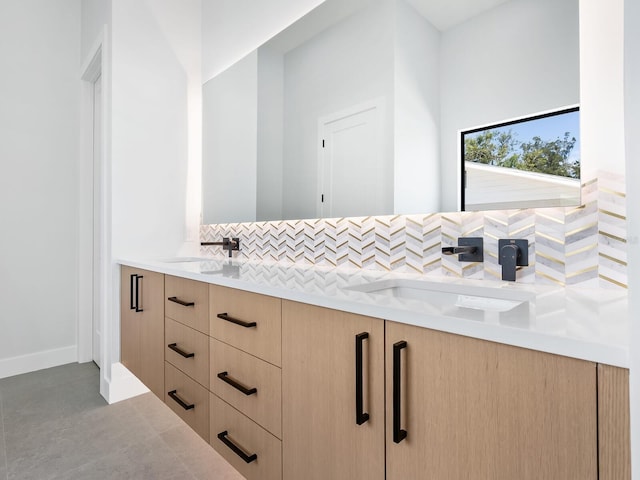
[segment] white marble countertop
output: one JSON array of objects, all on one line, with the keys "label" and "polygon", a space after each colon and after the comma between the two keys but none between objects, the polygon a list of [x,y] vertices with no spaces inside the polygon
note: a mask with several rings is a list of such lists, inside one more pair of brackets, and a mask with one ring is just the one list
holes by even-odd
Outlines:
[{"label": "white marble countertop", "polygon": [[[300,302],[384,319],[486,340],[622,367],[629,368],[629,327],[626,292],[578,287],[557,287],[497,281],[462,279],[351,269],[218,259],[173,258],[149,260],[137,259],[120,259],[117,263],[139,268]],[[447,288],[457,285],[468,293],[488,288],[526,300],[518,306],[507,311],[488,311],[454,305],[438,306],[423,299],[401,298],[381,293],[368,293],[351,288],[375,282],[401,282],[406,281],[443,285]]]}]

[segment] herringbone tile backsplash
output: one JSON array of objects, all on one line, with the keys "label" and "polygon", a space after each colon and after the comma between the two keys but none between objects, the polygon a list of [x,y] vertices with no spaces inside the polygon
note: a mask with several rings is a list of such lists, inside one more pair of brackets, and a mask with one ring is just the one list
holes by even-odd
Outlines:
[{"label": "herringbone tile backsplash", "polygon": [[[379,216],[203,225],[200,233],[201,241],[219,241],[223,237],[239,237],[242,246],[237,258],[330,266],[418,273],[426,275],[443,275],[479,279],[500,279],[502,270],[498,262],[498,238],[523,238],[529,240],[529,266],[520,268],[516,281],[527,283],[548,283],[565,286],[579,284],[590,287],[627,288],[626,212],[625,177],[601,172],[597,178],[584,183],[582,187],[582,206],[498,211],[441,213],[418,215]],[[441,247],[457,245],[458,236],[484,237],[484,263],[460,263],[455,256],[443,256]],[[219,247],[202,247],[202,253],[223,255]]]}]

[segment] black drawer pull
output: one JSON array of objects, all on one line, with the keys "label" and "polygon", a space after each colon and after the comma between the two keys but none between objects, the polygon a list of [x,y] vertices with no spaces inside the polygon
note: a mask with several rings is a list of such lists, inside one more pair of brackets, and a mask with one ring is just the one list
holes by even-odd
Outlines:
[{"label": "black drawer pull", "polygon": [[407,437],[407,431],[401,428],[401,350],[407,347],[407,341],[399,341],[393,345],[393,439],[394,443],[399,443]]},{"label": "black drawer pull", "polygon": [[177,394],[177,390],[173,390],[168,392],[168,395],[175,401],[183,408],[186,410],[194,409],[195,405],[193,404],[188,404],[183,401]]},{"label": "black drawer pull", "polygon": [[143,312],[143,309],[139,307],[140,297],[140,285],[139,280],[145,277],[141,275],[135,274],[131,274],[130,279],[130,309],[138,313]]},{"label": "black drawer pull", "polygon": [[134,304],[135,296],[135,287],[134,289],[135,278],[138,276],[135,274],[131,274],[130,277],[130,309],[132,310],[136,309],[135,302]]},{"label": "black drawer pull", "polygon": [[228,372],[223,372],[217,373],[217,377],[241,392],[246,395],[251,395],[257,393],[257,388],[253,387],[254,388],[248,388],[241,384],[237,382],[228,376]]},{"label": "black drawer pull", "polygon": [[364,408],[363,401],[363,341],[369,337],[368,331],[355,335],[355,372],[356,412],[356,424],[361,425],[369,420],[369,414],[363,411]]},{"label": "black drawer pull", "polygon": [[240,457],[247,463],[251,463],[257,459],[257,454],[248,455],[228,438],[227,439],[228,431],[224,431],[217,434],[218,439],[220,440],[235,453]]},{"label": "black drawer pull", "polygon": [[193,306],[196,304],[193,302],[186,302],[182,300],[181,300],[174,296],[175,297],[168,297],[168,299],[167,300],[180,305],[187,307]]},{"label": "black drawer pull", "polygon": [[182,350],[178,347],[177,348],[177,343],[167,344],[168,348],[169,348],[185,358],[191,358],[195,356],[195,353],[187,353]]},{"label": "black drawer pull", "polygon": [[245,322],[241,320],[231,317],[226,313],[218,313],[217,317],[224,320],[241,326],[247,328],[255,327],[257,326],[257,322]]}]

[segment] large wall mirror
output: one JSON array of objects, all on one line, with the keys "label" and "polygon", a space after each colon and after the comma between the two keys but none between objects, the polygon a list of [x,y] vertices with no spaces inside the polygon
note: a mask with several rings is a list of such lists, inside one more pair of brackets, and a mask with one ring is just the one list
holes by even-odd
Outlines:
[{"label": "large wall mirror", "polygon": [[[579,29],[578,0],[328,0],[203,86],[203,220],[204,224],[289,219],[419,213],[471,209],[462,204],[461,133],[481,125],[491,125],[579,103]],[[520,208],[530,205],[500,203],[494,208]]]}]

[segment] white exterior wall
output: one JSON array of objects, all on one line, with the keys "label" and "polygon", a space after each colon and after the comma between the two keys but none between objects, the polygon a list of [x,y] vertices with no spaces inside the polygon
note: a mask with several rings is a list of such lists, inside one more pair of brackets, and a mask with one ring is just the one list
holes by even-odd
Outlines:
[{"label": "white exterior wall", "polygon": [[3,164],[0,179],[0,217],[2,221],[0,240],[0,290],[3,296],[3,309],[0,318],[0,378],[77,360],[76,328],[77,324],[77,173],[80,94],[78,70],[80,65],[80,0],[3,0],[0,4],[0,123],[0,158]]}]

